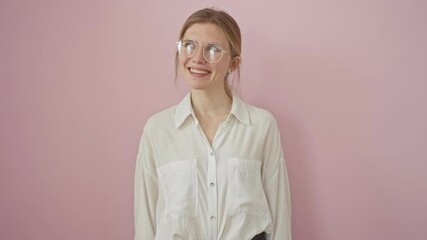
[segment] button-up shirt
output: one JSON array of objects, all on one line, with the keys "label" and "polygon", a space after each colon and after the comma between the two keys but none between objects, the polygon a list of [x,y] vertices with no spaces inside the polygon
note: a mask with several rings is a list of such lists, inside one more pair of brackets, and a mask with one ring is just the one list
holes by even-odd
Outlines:
[{"label": "button-up shirt", "polygon": [[246,104],[237,96],[233,95],[231,111],[227,119],[220,123],[211,145],[207,139],[196,117],[191,104],[191,92],[179,104],[156,114],[149,118],[144,127],[138,151],[135,173],[135,240],[247,240],[264,231],[268,240],[291,240],[291,213],[288,177],[284,160],[279,131],[274,117],[266,110]]}]

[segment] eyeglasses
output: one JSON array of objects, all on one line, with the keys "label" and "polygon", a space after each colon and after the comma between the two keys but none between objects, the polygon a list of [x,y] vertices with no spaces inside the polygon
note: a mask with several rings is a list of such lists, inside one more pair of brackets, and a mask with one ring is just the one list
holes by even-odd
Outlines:
[{"label": "eyeglasses", "polygon": [[[219,62],[225,52],[222,46],[216,43],[209,43],[209,42],[203,45],[203,55],[204,59],[210,63],[214,63]],[[177,50],[179,55],[189,58],[195,55],[196,52],[198,48],[198,44],[195,40],[191,40],[187,39],[189,40],[181,40],[177,42]]]}]

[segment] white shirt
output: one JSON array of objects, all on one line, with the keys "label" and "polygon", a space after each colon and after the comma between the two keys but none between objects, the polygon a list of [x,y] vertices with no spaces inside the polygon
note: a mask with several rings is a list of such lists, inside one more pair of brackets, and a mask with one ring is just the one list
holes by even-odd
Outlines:
[{"label": "white shirt", "polygon": [[289,183],[280,140],[280,134],[274,117],[267,111],[244,103],[239,97],[233,96],[231,111],[227,119],[219,125],[211,147],[197,120],[191,105],[191,94],[189,93],[179,104],[152,116],[145,125],[139,147],[135,172],[135,240],[248,240],[265,230],[268,240],[291,240],[291,213]]}]

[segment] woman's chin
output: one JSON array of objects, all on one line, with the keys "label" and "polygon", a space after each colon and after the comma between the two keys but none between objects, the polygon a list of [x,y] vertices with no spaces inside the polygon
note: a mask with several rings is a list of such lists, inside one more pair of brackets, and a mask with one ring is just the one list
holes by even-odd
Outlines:
[{"label": "woman's chin", "polygon": [[197,79],[191,78],[186,80],[187,85],[192,89],[197,90],[202,90],[207,88],[208,86],[209,80],[207,79]]}]

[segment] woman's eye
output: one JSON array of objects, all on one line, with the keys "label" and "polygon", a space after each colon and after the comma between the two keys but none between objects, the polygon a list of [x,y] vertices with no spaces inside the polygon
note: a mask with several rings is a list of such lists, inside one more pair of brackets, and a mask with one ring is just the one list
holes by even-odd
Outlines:
[{"label": "woman's eye", "polygon": [[194,48],[195,46],[195,44],[190,42],[184,42],[184,44],[183,44],[185,48]]},{"label": "woman's eye", "polygon": [[221,52],[220,48],[216,46],[208,46],[208,51],[218,53],[216,52]]}]

